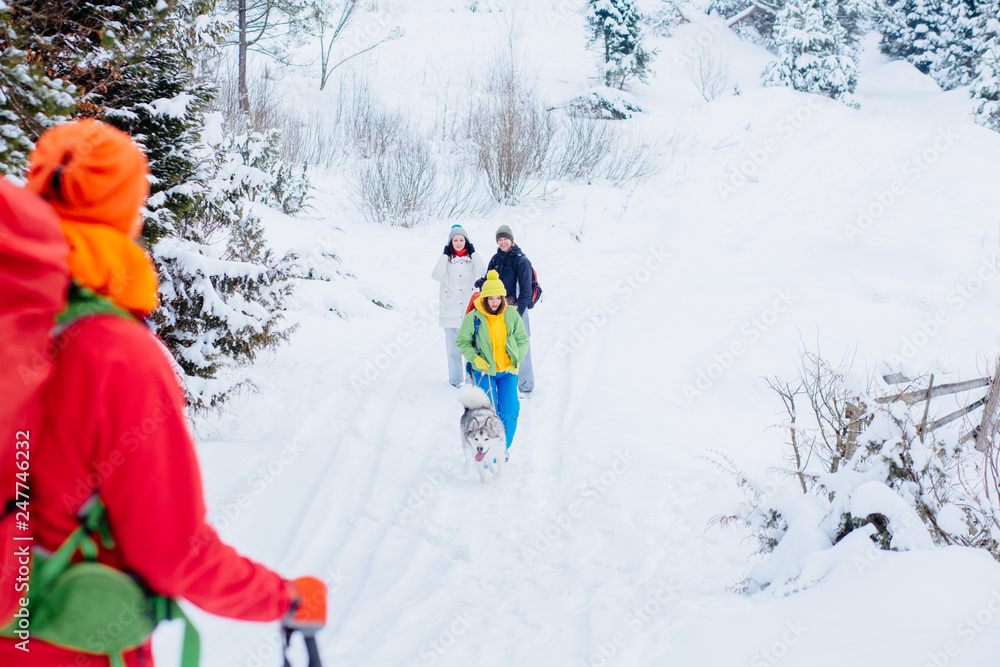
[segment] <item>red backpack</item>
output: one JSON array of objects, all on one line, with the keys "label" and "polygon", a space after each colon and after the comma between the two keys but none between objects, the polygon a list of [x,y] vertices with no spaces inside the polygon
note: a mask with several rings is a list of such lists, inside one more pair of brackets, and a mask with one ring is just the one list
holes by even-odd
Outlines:
[{"label": "red backpack", "polygon": [[31,454],[42,419],[42,391],[51,374],[53,358],[49,346],[56,315],[65,309],[70,279],[67,264],[68,247],[55,212],[43,199],[0,179],[0,397],[0,496],[4,503],[0,518],[0,626],[7,624],[19,609],[27,581],[28,554],[32,536],[29,497],[32,486]]},{"label": "red backpack", "polygon": [[[532,297],[528,307],[529,309],[534,307],[541,299],[542,295],[542,289],[539,284],[537,278],[537,273],[532,266]],[[465,312],[467,314],[473,310],[475,306],[475,301],[481,296],[481,291],[477,291],[472,294]]]},{"label": "red backpack", "polygon": [[477,291],[472,294],[467,307],[466,314],[470,313],[475,307],[475,303],[477,299],[481,296],[481,291]]},{"label": "red backpack", "polygon": [[532,293],[530,302],[528,306],[529,309],[534,307],[542,298],[542,289],[538,281],[537,272],[532,266]]}]

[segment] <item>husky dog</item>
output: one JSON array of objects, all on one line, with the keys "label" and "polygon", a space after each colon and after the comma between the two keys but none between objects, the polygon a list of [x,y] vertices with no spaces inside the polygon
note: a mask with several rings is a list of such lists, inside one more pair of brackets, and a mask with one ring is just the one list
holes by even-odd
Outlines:
[{"label": "husky dog", "polygon": [[504,425],[494,411],[491,401],[481,388],[471,385],[466,385],[459,391],[459,399],[465,409],[460,421],[460,427],[465,459],[464,473],[468,474],[473,457],[482,483],[487,484],[493,481],[487,479],[484,463],[489,466],[494,481],[502,476],[504,469],[506,449],[506,438]]}]

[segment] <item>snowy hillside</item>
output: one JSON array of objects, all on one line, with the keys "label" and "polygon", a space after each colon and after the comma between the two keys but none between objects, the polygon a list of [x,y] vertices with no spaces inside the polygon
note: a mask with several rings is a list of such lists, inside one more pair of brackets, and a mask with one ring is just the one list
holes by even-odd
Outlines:
[{"label": "snowy hillside", "polygon": [[[643,184],[567,181],[545,196],[461,220],[477,247],[492,254],[494,229],[507,223],[537,270],[546,297],[531,314],[536,391],[525,400],[505,479],[488,487],[462,472],[456,393],[447,383],[442,334],[434,310],[438,290],[429,275],[454,220],[435,218],[408,230],[367,223],[351,193],[349,163],[314,175],[314,210],[295,219],[261,208],[270,241],[278,251],[329,249],[339,257],[344,275],[332,282],[301,281],[286,317],[301,326],[288,344],[252,368],[257,388],[197,424],[212,523],[230,544],[288,575],[320,573],[330,584],[330,624],[318,637],[326,665],[675,666],[994,665],[1000,645],[1000,566],[984,552],[958,547],[884,553],[851,536],[814,563],[819,583],[789,597],[766,591],[748,597],[732,590],[759,559],[739,528],[708,527],[713,516],[734,511],[741,498],[734,479],[710,462],[721,451],[752,474],[781,463],[782,406],[762,377],[794,374],[800,349],[819,349],[831,359],[853,356],[855,368],[979,377],[1000,352],[999,283],[1000,135],[973,124],[967,87],[945,92],[910,65],[879,56],[875,39],[867,42],[854,108],[789,89],[760,87],[759,73],[772,57],[706,17],[650,42],[659,50],[649,82],[631,88],[644,113],[626,122],[663,139],[664,168]],[[445,104],[462,105],[471,77],[510,39],[537,76],[536,92],[555,106],[594,86],[592,55],[585,50],[580,1],[521,2],[514,18],[492,2],[426,0],[420,3],[385,2],[369,17],[380,31],[399,26],[403,33],[355,63],[381,102],[428,129]],[[191,610],[201,632],[205,665],[277,665],[277,627],[229,622]],[[685,75],[686,54],[706,40],[730,52],[731,91],[708,103]],[[292,103],[333,106],[337,87],[320,92],[304,72],[289,72],[278,82]],[[172,660],[176,627],[160,630],[157,653]],[[935,335],[916,335],[935,318]]]}]

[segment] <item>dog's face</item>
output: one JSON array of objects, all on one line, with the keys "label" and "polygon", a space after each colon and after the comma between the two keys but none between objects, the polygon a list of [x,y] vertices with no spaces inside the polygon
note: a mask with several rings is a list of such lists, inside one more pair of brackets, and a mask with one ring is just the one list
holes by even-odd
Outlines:
[{"label": "dog's face", "polygon": [[475,452],[475,460],[480,463],[489,451],[491,447],[496,445],[500,439],[500,433],[498,427],[499,421],[495,416],[491,416],[484,419],[471,420],[469,424],[469,428],[466,433],[466,438],[469,444]]}]

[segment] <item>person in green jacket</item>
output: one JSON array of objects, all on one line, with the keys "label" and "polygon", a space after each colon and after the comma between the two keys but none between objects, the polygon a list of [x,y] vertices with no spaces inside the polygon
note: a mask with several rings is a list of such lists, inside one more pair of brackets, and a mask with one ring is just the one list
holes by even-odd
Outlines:
[{"label": "person in green jacket", "polygon": [[476,300],[473,309],[465,317],[458,332],[456,345],[469,364],[474,383],[488,395],[506,431],[506,449],[510,449],[516,429],[519,413],[519,404],[517,371],[527,354],[529,339],[522,319],[515,308],[508,307],[505,297],[507,292],[496,270],[490,270],[480,296]]}]

